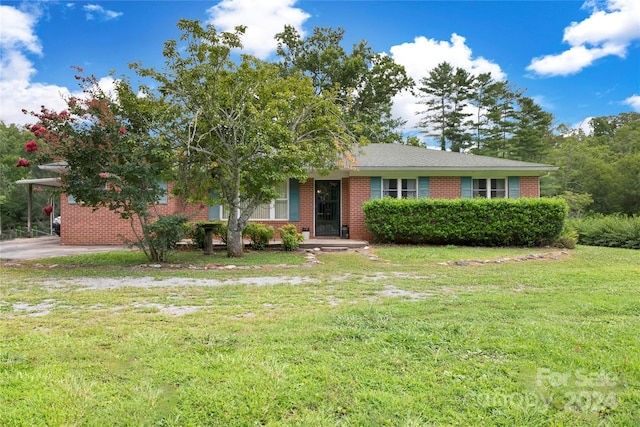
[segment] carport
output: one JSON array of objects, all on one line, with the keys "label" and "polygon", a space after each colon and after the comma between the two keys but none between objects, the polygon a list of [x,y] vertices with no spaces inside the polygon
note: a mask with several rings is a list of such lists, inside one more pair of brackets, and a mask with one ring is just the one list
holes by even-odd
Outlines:
[{"label": "carport", "polygon": [[[14,183],[24,185],[28,185],[27,226],[27,235],[31,237],[32,229],[33,195],[33,190],[34,186],[40,187],[59,188],[62,186],[60,177],[55,177],[51,178],[40,178],[19,180]],[[52,202],[53,210],[50,216],[50,234],[53,234],[53,218],[55,218],[55,200],[52,196]]]}]

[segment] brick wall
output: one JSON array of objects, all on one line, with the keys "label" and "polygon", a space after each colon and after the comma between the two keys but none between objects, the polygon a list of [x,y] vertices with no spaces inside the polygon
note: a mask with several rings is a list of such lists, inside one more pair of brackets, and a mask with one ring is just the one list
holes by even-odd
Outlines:
[{"label": "brick wall", "polygon": [[[135,240],[129,221],[123,220],[116,214],[104,208],[94,211],[90,208],[79,205],[68,205],[66,196],[62,196],[60,206],[62,221],[62,230],[61,243],[67,244],[101,245],[105,244],[120,245],[127,240]],[[370,198],[370,177],[351,177],[342,179],[342,202],[341,225],[349,225],[351,239],[371,240],[374,236],[366,230],[362,204]],[[309,228],[312,237],[314,237],[315,195],[315,179],[309,179],[300,185],[300,221],[295,222],[285,221],[258,221],[276,228],[276,235],[279,227],[289,223],[294,224],[299,232],[304,228]],[[203,205],[188,205],[183,203],[180,198],[170,197],[167,204],[156,206],[160,215],[181,213],[189,216],[194,220],[208,220],[208,207]],[[460,177],[430,177],[430,198],[454,199],[461,196],[461,184]],[[539,177],[520,177],[520,191],[521,197],[539,198]],[[73,218],[73,221],[66,222],[64,218]],[[140,230],[139,226],[135,229]]]},{"label": "brick wall", "polygon": [[430,177],[430,198],[452,199],[461,197],[461,177]]},{"label": "brick wall", "polygon": [[[79,204],[69,204],[66,195],[62,195],[60,201],[61,223],[61,243],[73,245],[121,245],[128,241],[134,241],[135,237],[130,220],[124,220],[116,213],[106,208],[101,208],[94,211],[92,208],[83,206]],[[159,215],[182,214],[193,217],[193,220],[207,219],[207,207],[203,205],[185,205],[179,197],[169,197],[168,203],[156,206]],[[135,226],[136,232],[140,232],[141,228],[139,222]],[[65,220],[70,217],[73,220]]]},{"label": "brick wall", "polygon": [[539,181],[539,177],[535,176],[531,176],[527,177],[520,177],[520,196],[526,198],[540,198]]},{"label": "brick wall", "polygon": [[344,209],[345,214],[343,216],[344,223],[350,226],[350,238],[354,239],[371,240],[374,236],[365,228],[365,218],[362,209],[362,205],[365,201],[369,200],[371,195],[370,177],[351,177],[349,181],[347,194],[350,201],[348,210]]},{"label": "brick wall", "polygon": [[351,213],[350,192],[349,188],[350,180],[349,178],[343,178],[341,181],[341,222],[341,226],[347,225],[350,229],[349,231],[351,236],[351,222],[350,224],[351,217]]}]

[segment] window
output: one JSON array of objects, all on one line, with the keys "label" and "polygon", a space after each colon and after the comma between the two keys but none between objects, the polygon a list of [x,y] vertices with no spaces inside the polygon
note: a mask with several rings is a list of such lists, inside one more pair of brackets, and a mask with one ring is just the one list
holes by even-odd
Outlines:
[{"label": "window", "polygon": [[[287,182],[284,182],[274,188],[279,195],[277,198],[268,203],[260,205],[255,209],[249,220],[288,220],[289,207],[288,188]],[[223,207],[222,209],[221,218],[227,218],[228,216],[227,209]]]},{"label": "window", "polygon": [[506,198],[506,179],[486,179],[473,179],[473,197],[475,198],[479,197],[488,198]]},{"label": "window", "polygon": [[161,196],[158,201],[158,204],[168,204],[168,186],[167,182],[161,181],[159,181],[158,184],[163,192]]},{"label": "window", "polygon": [[403,198],[417,198],[417,179],[383,179],[383,190],[382,197]]}]

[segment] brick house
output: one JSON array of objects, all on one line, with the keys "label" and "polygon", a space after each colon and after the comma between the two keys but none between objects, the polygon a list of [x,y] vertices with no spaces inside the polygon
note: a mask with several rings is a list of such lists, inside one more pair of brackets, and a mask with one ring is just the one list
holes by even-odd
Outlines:
[{"label": "brick house", "polygon": [[[447,199],[480,197],[493,198],[538,198],[540,194],[539,178],[558,167],[547,165],[393,144],[370,144],[357,153],[355,167],[336,170],[326,177],[312,173],[306,182],[291,179],[281,185],[279,198],[258,208],[251,220],[279,227],[289,223],[296,225],[298,231],[308,230],[312,238],[340,237],[348,226],[350,238],[367,240],[373,237],[366,229],[364,214],[361,208],[363,202],[374,198],[389,197],[407,198],[416,197],[443,198]],[[125,239],[131,239],[132,235],[129,223],[107,209],[93,210],[75,203],[74,197],[62,195],[60,203],[60,213],[63,223],[61,240],[62,244],[122,244]],[[223,206],[186,205],[179,197],[164,197],[156,207],[160,215],[182,213],[190,216],[195,220],[217,220],[226,218]],[[166,191],[170,195],[170,183]]]}]

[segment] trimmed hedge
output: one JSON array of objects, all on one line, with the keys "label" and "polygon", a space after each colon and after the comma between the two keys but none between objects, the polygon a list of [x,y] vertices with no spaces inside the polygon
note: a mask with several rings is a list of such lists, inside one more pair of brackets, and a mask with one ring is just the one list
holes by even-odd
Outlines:
[{"label": "trimmed hedge", "polygon": [[375,236],[377,241],[391,243],[435,244],[442,245],[450,244],[474,246],[541,246],[553,243],[561,233],[568,208],[566,202],[560,199],[427,199],[396,199],[387,198],[367,201],[363,205],[366,226]]}]

